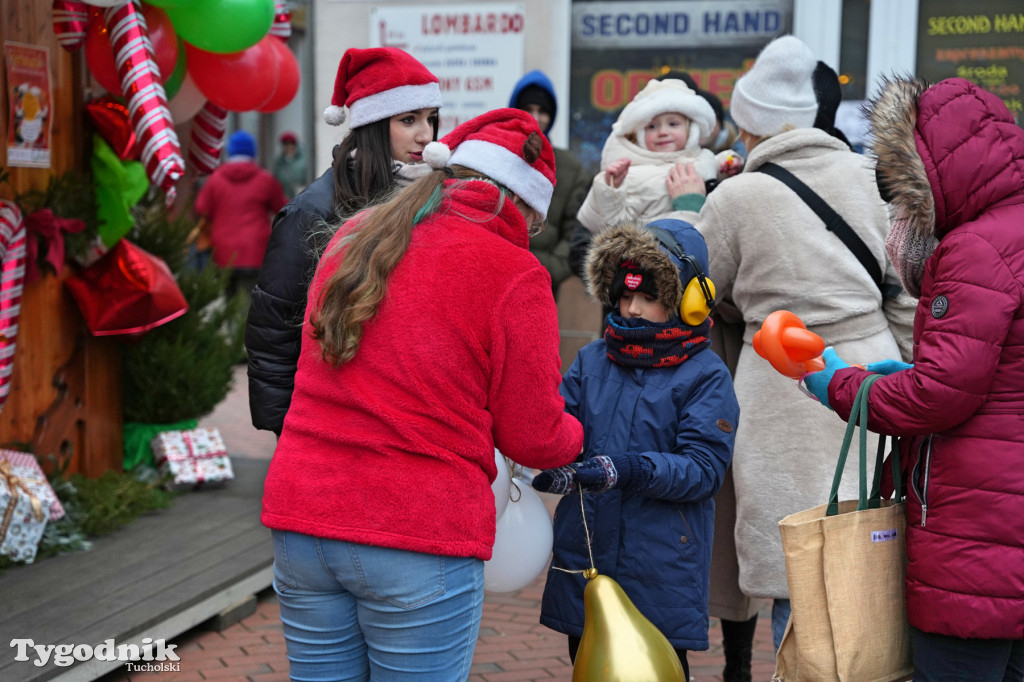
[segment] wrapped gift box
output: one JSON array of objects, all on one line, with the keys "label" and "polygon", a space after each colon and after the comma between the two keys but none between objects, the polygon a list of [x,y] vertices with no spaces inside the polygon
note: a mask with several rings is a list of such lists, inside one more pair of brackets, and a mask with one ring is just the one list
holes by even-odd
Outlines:
[{"label": "wrapped gift box", "polygon": [[198,485],[221,484],[233,478],[233,472],[226,448],[217,429],[198,428],[189,430],[160,432],[151,442],[155,462],[161,473],[168,478],[167,487],[174,490],[188,490]]},{"label": "wrapped gift box", "polygon": [[[0,555],[28,563],[34,561],[38,545],[47,523],[52,517],[54,504],[58,505],[59,515],[63,517],[63,510],[33,455],[27,455],[28,461],[23,459],[24,454],[0,449]],[[13,464],[12,459],[19,463]]]},{"label": "wrapped gift box", "polygon": [[[0,460],[7,460],[14,470],[16,476],[29,480],[39,480],[46,481],[46,477],[41,468],[37,459],[34,454],[10,450],[0,449]],[[65,516],[65,511],[59,500],[47,482],[45,489],[38,485],[37,493],[41,499],[47,499],[52,500],[49,507],[49,521],[55,521]]]}]

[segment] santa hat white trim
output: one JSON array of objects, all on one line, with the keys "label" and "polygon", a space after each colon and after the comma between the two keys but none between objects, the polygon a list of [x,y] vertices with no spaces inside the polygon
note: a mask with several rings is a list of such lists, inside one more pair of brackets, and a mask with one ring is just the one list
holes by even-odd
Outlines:
[{"label": "santa hat white trim", "polygon": [[521,157],[502,146],[479,140],[467,140],[459,144],[452,153],[447,165],[459,165],[476,170],[508,188],[546,219],[548,209],[553,193],[554,185],[539,171],[531,166]]},{"label": "santa hat white trim", "polygon": [[[440,108],[442,104],[441,92],[438,83],[431,82],[420,85],[405,85],[373,94],[356,100],[349,109],[350,128],[355,128],[400,114],[420,109]],[[330,125],[338,125],[344,121],[344,110],[339,107],[331,106],[324,111],[324,118]],[[336,115],[335,109],[339,109],[342,113],[341,117]],[[339,120],[334,124],[332,120]]]}]

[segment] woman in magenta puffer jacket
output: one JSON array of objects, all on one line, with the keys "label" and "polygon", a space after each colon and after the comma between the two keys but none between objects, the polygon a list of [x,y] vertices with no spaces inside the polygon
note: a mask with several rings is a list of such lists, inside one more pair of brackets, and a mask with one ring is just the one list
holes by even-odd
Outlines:
[{"label": "woman in magenta puffer jacket", "polygon": [[[889,204],[894,223],[886,245],[908,291],[920,296],[914,326],[914,365],[878,380],[870,391],[870,430],[900,436],[904,477],[907,482],[907,549],[906,602],[914,647],[915,682],[938,680],[1024,680],[1024,134],[1000,99],[963,79],[949,79],[930,87],[916,80],[887,81],[870,112],[879,189]],[[845,420],[867,371],[853,368],[837,370],[828,383],[813,375],[807,385],[827,386],[827,401]],[[817,374],[828,375],[839,362]]]}]

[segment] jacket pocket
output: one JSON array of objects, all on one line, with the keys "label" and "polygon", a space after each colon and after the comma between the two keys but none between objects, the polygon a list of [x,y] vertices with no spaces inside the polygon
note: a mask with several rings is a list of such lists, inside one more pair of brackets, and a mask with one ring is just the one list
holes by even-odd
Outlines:
[{"label": "jacket pocket", "polygon": [[[910,483],[914,493],[921,505],[921,528],[926,527],[928,507],[928,492],[930,473],[930,462],[932,451],[933,434],[922,440],[918,447],[918,454],[910,478]],[[927,448],[922,458],[921,450]]]},{"label": "jacket pocket", "polygon": [[681,509],[677,509],[678,513],[683,521],[685,532],[680,538],[680,544],[696,547],[696,539],[689,523]]}]

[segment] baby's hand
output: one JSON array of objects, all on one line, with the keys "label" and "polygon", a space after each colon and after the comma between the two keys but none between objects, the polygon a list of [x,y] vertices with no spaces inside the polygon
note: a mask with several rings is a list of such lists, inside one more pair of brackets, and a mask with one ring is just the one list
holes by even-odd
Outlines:
[{"label": "baby's hand", "polygon": [[622,158],[608,165],[605,171],[605,183],[613,187],[617,188],[621,186],[625,178],[631,163],[631,160],[627,158]]},{"label": "baby's hand", "polygon": [[669,171],[666,178],[666,185],[670,201],[687,194],[706,194],[704,180],[699,176],[692,163],[677,162]]},{"label": "baby's hand", "polygon": [[732,150],[726,150],[715,155],[718,163],[718,175],[719,179],[723,179],[734,176],[742,171],[744,166],[744,159]]}]

